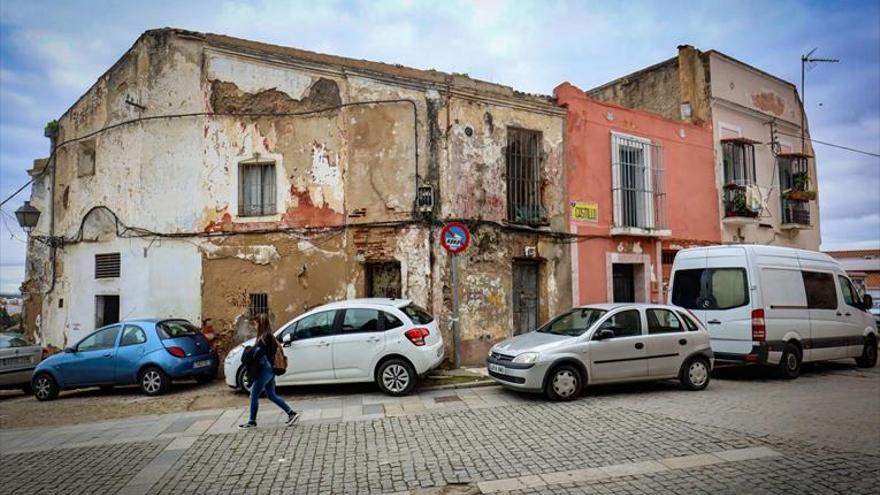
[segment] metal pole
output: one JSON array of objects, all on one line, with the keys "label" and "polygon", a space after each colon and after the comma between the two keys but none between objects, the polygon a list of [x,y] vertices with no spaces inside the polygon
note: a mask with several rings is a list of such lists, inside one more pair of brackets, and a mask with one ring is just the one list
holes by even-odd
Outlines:
[{"label": "metal pole", "polygon": [[807,56],[802,54],[801,63],[801,102],[802,106],[801,111],[801,134],[802,154],[805,154],[805,115],[806,111],[805,94],[805,64],[807,60]]},{"label": "metal pole", "polygon": [[452,253],[452,280],[453,302],[452,329],[453,333],[454,355],[454,367],[459,368],[461,364],[461,343],[459,317],[459,287],[458,264],[458,256]]}]

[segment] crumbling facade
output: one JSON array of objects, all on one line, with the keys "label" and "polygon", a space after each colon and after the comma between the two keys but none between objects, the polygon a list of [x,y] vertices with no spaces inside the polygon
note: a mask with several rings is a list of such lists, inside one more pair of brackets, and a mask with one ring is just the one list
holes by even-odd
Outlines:
[{"label": "crumbling facade", "polygon": [[278,325],[314,306],[333,300],[374,295],[409,298],[433,311],[445,333],[450,327],[451,289],[450,260],[436,239],[443,222],[458,219],[470,225],[474,242],[460,258],[462,362],[480,363],[492,343],[521,329],[522,321],[543,321],[571,304],[563,134],[565,111],[548,98],[517,93],[510,88],[455,75],[330,56],[210,34],[164,29],[149,31],[60,118],[52,158],[35,162],[32,203],[43,212],[29,246],[26,291],[26,325],[43,344],[60,346],[77,341],[104,322],[135,317],[183,317],[200,323],[222,351],[251,335],[247,315],[267,309]]},{"label": "crumbling facade", "polygon": [[713,132],[722,242],[770,244],[819,250],[820,234],[816,165],[807,122],[796,87],[790,83],[714,50],[703,52],[689,45],[679,46],[676,57],[615,80],[586,92],[593,98],[627,107],[651,111],[669,118],[696,124],[710,124]]}]

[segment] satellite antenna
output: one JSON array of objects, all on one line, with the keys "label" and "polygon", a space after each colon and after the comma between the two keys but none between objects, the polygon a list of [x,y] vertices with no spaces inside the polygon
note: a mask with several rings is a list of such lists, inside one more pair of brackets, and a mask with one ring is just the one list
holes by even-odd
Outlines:
[{"label": "satellite antenna", "polygon": [[801,112],[801,137],[802,153],[805,153],[805,116],[806,112],[805,93],[805,72],[813,69],[819,63],[838,63],[840,59],[818,58],[813,57],[814,53],[818,50],[817,46],[801,57],[801,101],[802,105]]}]

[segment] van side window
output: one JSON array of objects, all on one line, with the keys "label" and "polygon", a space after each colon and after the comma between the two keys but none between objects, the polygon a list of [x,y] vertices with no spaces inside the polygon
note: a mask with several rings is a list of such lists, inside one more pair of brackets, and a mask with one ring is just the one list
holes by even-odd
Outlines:
[{"label": "van side window", "polygon": [[843,297],[846,304],[854,307],[857,297],[855,292],[849,280],[842,276],[838,276],[840,284]]},{"label": "van side window", "polygon": [[725,310],[743,306],[749,303],[749,292],[746,274],[744,268],[714,268],[710,269],[698,269],[680,270],[674,273],[672,303],[688,309],[719,310]]},{"label": "van side window", "polygon": [[838,305],[837,294],[833,276],[828,273],[802,271],[802,277],[806,291],[808,308],[813,309],[837,309]]}]

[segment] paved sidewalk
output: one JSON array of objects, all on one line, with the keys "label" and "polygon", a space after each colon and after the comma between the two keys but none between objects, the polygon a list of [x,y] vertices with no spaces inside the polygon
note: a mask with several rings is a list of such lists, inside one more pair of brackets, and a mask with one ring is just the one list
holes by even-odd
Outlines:
[{"label": "paved sidewalk", "polygon": [[284,415],[266,400],[262,403],[258,429],[242,431],[235,427],[246,420],[245,408],[180,413],[55,428],[0,430],[0,472],[4,493],[87,493],[160,494],[197,493],[430,493],[454,489],[458,493],[659,493],[682,492],[731,493],[877,493],[880,471],[878,445],[880,370],[859,370],[851,367],[825,366],[793,382],[734,377],[714,381],[705,392],[687,392],[670,383],[591,388],[584,398],[568,403],[550,403],[540,397],[512,393],[496,387],[430,391],[399,399],[372,393],[293,403],[304,415],[296,427],[283,426]]}]

